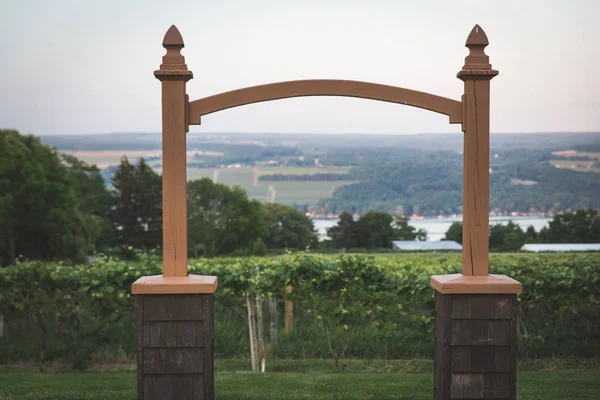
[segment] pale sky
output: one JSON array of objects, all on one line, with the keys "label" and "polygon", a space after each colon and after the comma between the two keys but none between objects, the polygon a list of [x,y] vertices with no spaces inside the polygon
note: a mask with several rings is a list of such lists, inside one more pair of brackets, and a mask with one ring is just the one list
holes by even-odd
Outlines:
[{"label": "pale sky", "polygon": [[[66,134],[123,132],[160,132],[160,82],[152,76],[165,52],[160,43],[171,24],[178,26],[186,45],[183,52],[195,78],[187,83],[190,100],[234,89],[278,81],[302,79],[351,79],[400,86],[460,100],[464,85],[456,76],[468,51],[463,45],[474,24],[480,24],[491,42],[486,51],[499,76],[492,80],[491,131],[500,132],[600,131],[600,0],[456,0],[452,1],[356,0],[220,0],[206,1],[102,0],[0,0],[0,128],[15,128],[26,134]],[[449,125],[447,116],[409,107],[360,99],[315,97],[275,101],[236,108],[204,117],[202,126],[192,127],[190,132],[219,132],[428,133],[459,132],[459,125]]]}]

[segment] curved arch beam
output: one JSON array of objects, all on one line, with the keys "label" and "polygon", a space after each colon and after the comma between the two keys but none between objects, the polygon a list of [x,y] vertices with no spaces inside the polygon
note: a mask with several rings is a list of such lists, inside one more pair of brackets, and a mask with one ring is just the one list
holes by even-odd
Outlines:
[{"label": "curved arch beam", "polygon": [[449,116],[449,123],[462,123],[462,102],[451,99],[413,90],[391,86],[358,81],[340,80],[299,80],[275,83],[244,88],[215,95],[196,100],[189,103],[189,124],[200,124],[201,116],[231,108],[249,104],[287,98],[311,96],[337,96],[369,99],[407,105],[432,111]]}]

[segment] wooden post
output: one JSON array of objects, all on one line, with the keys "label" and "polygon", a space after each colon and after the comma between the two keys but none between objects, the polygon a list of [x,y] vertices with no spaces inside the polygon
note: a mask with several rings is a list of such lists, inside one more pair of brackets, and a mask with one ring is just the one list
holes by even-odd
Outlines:
[{"label": "wooden post", "polygon": [[492,275],[488,274],[489,250],[489,162],[490,80],[499,73],[492,69],[484,50],[489,41],[480,26],[476,25],[468,36],[466,44],[470,51],[463,68],[457,75],[464,83],[465,93],[462,99],[464,143],[463,236],[463,257],[462,274],[432,276],[430,282],[436,291],[434,341],[435,345],[434,372],[434,400],[475,398],[480,399],[516,399],[517,295],[523,290],[520,282],[503,275]]},{"label": "wooden post", "polygon": [[248,318],[249,338],[250,342],[251,358],[252,372],[258,372],[258,348],[256,334],[256,320],[254,310],[254,297],[250,292],[246,293],[247,314]]},{"label": "wooden post", "polygon": [[162,82],[162,161],[163,203],[163,276],[187,276],[187,257],[186,156],[187,104],[186,93],[186,82],[194,77],[192,72],[187,69],[184,58],[180,53],[184,45],[182,37],[176,27],[172,26],[165,35],[163,45],[167,51],[159,70],[154,72],[156,78]]},{"label": "wooden post", "polygon": [[132,286],[132,293],[137,295],[137,343],[138,399],[184,400],[195,399],[212,400],[214,395],[213,334],[213,295],[218,283],[217,277],[188,274],[187,267],[186,162],[186,134],[188,123],[186,83],[193,76],[180,52],[184,45],[181,35],[175,26],[171,26],[164,37],[163,44],[167,51],[159,70],[153,74],[162,82],[162,96],[163,188],[163,274],[139,278]]},{"label": "wooden post", "polygon": [[277,299],[272,295],[274,297],[269,297],[268,302],[269,309],[270,325],[270,333],[269,337],[271,346],[278,344],[278,316]]},{"label": "wooden post", "polygon": [[490,124],[490,80],[497,75],[498,71],[492,69],[489,59],[484,50],[489,43],[484,31],[477,24],[468,36],[466,44],[470,51],[462,70],[457,74],[458,78],[464,81],[463,112],[464,148],[463,207],[463,263],[462,273],[466,276],[488,276],[489,242],[489,182]]},{"label": "wooden post", "polygon": [[[284,320],[284,330],[287,334],[293,330],[293,323],[294,305],[292,301],[287,300],[285,301]],[[286,285],[286,292],[288,293],[292,293],[293,287],[292,289],[292,285],[288,285],[287,287]]]}]

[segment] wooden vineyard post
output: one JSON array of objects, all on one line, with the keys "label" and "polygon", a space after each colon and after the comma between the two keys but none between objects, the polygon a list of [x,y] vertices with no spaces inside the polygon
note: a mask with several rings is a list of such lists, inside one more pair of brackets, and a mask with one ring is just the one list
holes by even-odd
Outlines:
[{"label": "wooden vineyard post", "polygon": [[435,306],[435,339],[434,400],[478,398],[482,399],[516,399],[517,295],[523,290],[520,283],[506,276],[489,274],[489,186],[490,80],[499,73],[492,69],[484,50],[489,41],[482,28],[476,25],[467,38],[466,47],[470,50],[464,66],[456,77],[464,81],[463,111],[464,154],[463,221],[463,247],[462,274],[431,276],[431,285],[436,289]]},{"label": "wooden vineyard post", "polygon": [[[293,330],[294,310],[294,304],[292,301],[286,300],[284,304],[285,304],[284,311],[284,330],[287,334]],[[286,287],[286,293],[292,293],[293,289],[291,284]]]},{"label": "wooden vineyard post", "polygon": [[142,277],[132,284],[132,293],[137,297],[137,386],[138,400],[158,399],[163,400],[214,400],[213,331],[213,295],[218,283],[217,277],[188,274],[187,265],[186,164],[186,135],[188,124],[186,82],[194,76],[187,68],[181,50],[184,46],[181,35],[175,26],[171,26],[164,37],[163,44],[167,52],[159,69],[154,73],[162,86],[162,139],[163,259],[163,274]]}]

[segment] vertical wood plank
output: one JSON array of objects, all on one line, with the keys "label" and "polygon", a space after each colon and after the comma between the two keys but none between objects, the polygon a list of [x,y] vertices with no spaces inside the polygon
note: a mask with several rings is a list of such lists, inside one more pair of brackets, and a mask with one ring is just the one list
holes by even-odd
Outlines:
[{"label": "vertical wood plank", "polygon": [[172,375],[172,397],[174,400],[179,399],[183,400],[188,399],[194,399],[194,380],[196,377],[196,375]]},{"label": "vertical wood plank", "polygon": [[434,400],[444,400],[449,398],[451,386],[452,362],[452,350],[451,346],[452,336],[452,322],[451,320],[453,295],[443,295],[436,291],[435,298],[436,303],[435,324],[435,331],[436,335],[435,340],[434,377]]},{"label": "vertical wood plank", "polygon": [[475,319],[495,319],[495,295],[470,295],[469,297],[471,300],[471,314],[470,318]]},{"label": "vertical wood plank", "polygon": [[197,371],[189,371],[184,367],[186,367],[185,360],[185,356],[188,349],[176,348],[169,348],[165,350],[165,373],[170,374],[189,373]]},{"label": "vertical wood plank", "polygon": [[[472,348],[467,346],[452,346],[452,372],[472,372],[471,361],[471,352]],[[479,372],[474,369],[473,370],[475,372]]]},{"label": "vertical wood plank", "polygon": [[172,396],[172,375],[145,375],[144,380],[144,400],[175,400]]},{"label": "vertical wood plank", "polygon": [[136,296],[136,321],[137,337],[136,341],[137,361],[137,400],[144,400],[144,353],[143,349],[144,345],[144,296]]},{"label": "vertical wood plank", "polygon": [[471,372],[496,372],[495,356],[496,352],[496,346],[474,346],[470,348],[471,350]]},{"label": "vertical wood plank", "polygon": [[466,45],[470,52],[461,71],[457,75],[464,83],[463,112],[464,145],[463,202],[463,257],[462,274],[466,276],[483,276],[488,275],[489,265],[489,242],[488,238],[489,222],[489,170],[490,96],[490,80],[499,73],[492,69],[489,59],[484,50],[488,43],[486,35],[479,26],[475,26],[467,39]]},{"label": "vertical wood plank", "polygon": [[484,374],[452,374],[451,385],[451,395],[452,399],[480,399],[484,398]]},{"label": "vertical wood plank", "polygon": [[207,294],[202,296],[203,332],[203,379],[201,387],[202,395],[199,399],[208,400],[214,400],[214,367],[213,328],[213,294]]},{"label": "vertical wood plank", "polygon": [[465,295],[454,295],[452,299],[452,319],[466,319],[471,318],[471,296]]},{"label": "vertical wood plank", "polygon": [[511,319],[511,301],[512,297],[509,295],[504,295],[502,296],[498,296],[495,298],[494,311],[494,319]]},{"label": "vertical wood plank", "polygon": [[[293,317],[294,309],[294,304],[292,301],[286,300],[284,304],[284,330],[287,334],[293,330],[293,325],[294,315]],[[292,285],[288,285],[285,289],[287,293],[292,293],[293,289]]]},{"label": "vertical wood plank", "polygon": [[155,71],[155,77],[161,81],[162,89],[162,182],[163,228],[163,276],[187,276],[187,238],[186,151],[187,109],[186,82],[194,77],[192,72],[188,70],[181,52],[184,45],[181,35],[174,25],[167,32],[163,41],[163,46],[167,51],[159,70]]},{"label": "vertical wood plank", "polygon": [[509,335],[510,339],[509,353],[510,363],[510,399],[515,400],[517,396],[516,395],[516,389],[517,351],[518,338],[517,333],[517,307],[518,307],[516,295],[510,295],[510,321],[509,325],[510,333]]},{"label": "vertical wood plank", "polygon": [[142,295],[144,299],[145,306],[144,321],[162,321],[166,320],[166,295]]}]

